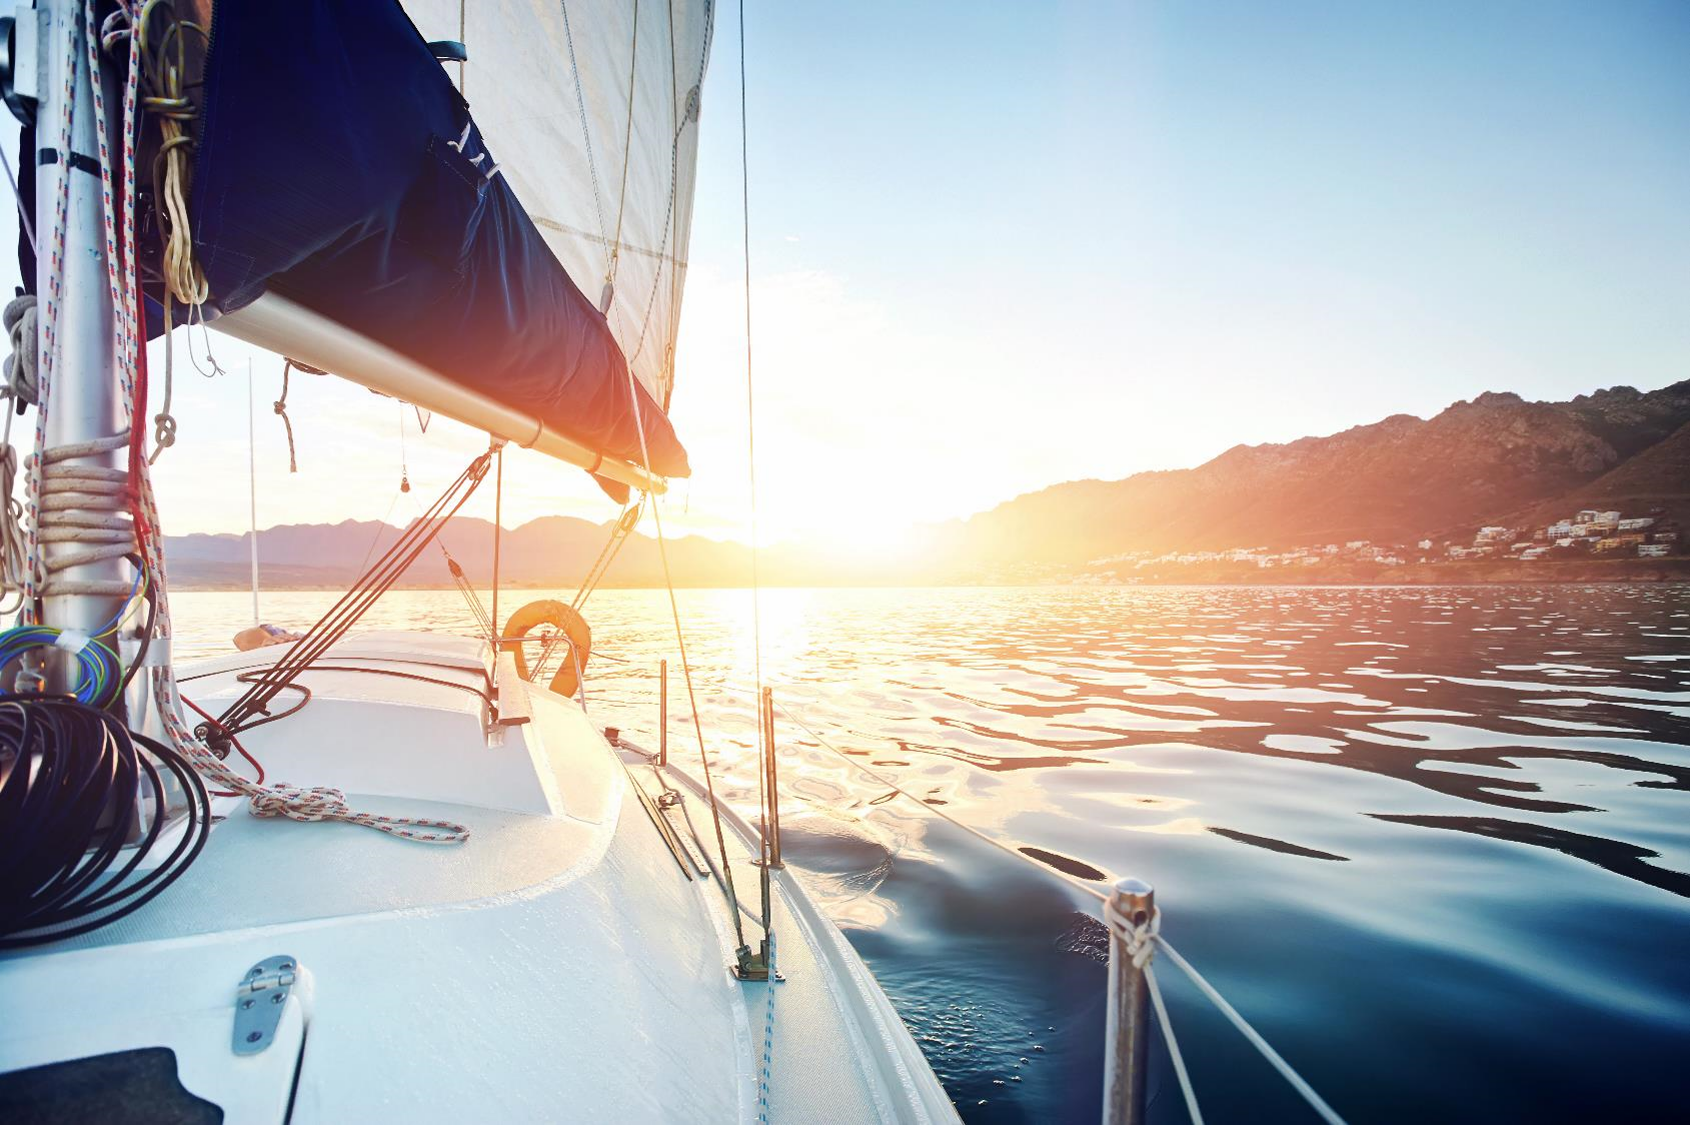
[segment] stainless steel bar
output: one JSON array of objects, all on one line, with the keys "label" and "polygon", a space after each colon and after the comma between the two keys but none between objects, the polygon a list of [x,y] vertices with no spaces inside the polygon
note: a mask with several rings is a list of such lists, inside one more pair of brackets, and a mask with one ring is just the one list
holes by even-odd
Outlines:
[{"label": "stainless steel bar", "polygon": [[764,687],[762,702],[763,738],[765,753],[766,790],[768,807],[769,852],[767,860],[769,866],[776,869],[784,868],[781,853],[781,839],[778,776],[778,765],[774,732],[774,711],[771,688]]},{"label": "stainless steel bar", "polygon": [[1105,1125],[1142,1125],[1146,1118],[1148,1079],[1148,1049],[1151,1029],[1149,988],[1142,969],[1134,963],[1135,940],[1149,941],[1147,929],[1155,917],[1154,888],[1141,880],[1129,878],[1118,881],[1103,911],[1110,934],[1106,1031],[1105,1083],[1102,1119]]},{"label": "stainless steel bar", "polygon": [[667,739],[668,717],[667,688],[667,660],[661,660],[660,665],[660,718],[659,745],[657,762],[660,768],[667,766]]}]

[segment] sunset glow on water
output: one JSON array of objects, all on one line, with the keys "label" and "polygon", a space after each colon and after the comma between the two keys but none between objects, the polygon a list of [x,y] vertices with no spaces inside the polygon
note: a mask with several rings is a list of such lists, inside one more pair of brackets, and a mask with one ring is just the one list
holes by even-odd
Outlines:
[{"label": "sunset glow on water", "polygon": [[[1088,902],[1038,865],[1105,879],[1132,874],[1155,883],[1167,934],[1326,1097],[1358,1121],[1560,1119],[1598,1105],[1609,1118],[1640,1118],[1686,1094],[1676,1049],[1690,1033],[1690,970],[1674,952],[1690,940],[1690,589],[1661,585],[1587,587],[772,590],[762,593],[762,672],[776,693],[787,856],[870,963],[969,1121],[1095,1117],[1102,1052],[1102,942]],[[670,660],[671,754],[683,764],[697,756],[664,593],[606,590],[587,604],[597,651],[587,674],[589,714],[647,746],[656,742],[658,660]],[[680,591],[704,733],[729,801],[754,809],[753,645],[748,591]],[[1217,1121],[1298,1113],[1293,1096],[1187,986],[1164,977],[1184,1053]],[[184,593],[173,598],[183,658],[222,652],[252,613],[248,594]],[[396,592],[373,610],[368,626],[470,631],[465,603],[453,592]],[[1040,858],[1020,864],[853,771],[815,735],[993,839]],[[319,592],[265,594],[265,620],[300,629],[334,600]],[[1177,1094],[1163,1058],[1153,1119],[1180,1120]],[[542,594],[504,590],[510,605]]]}]

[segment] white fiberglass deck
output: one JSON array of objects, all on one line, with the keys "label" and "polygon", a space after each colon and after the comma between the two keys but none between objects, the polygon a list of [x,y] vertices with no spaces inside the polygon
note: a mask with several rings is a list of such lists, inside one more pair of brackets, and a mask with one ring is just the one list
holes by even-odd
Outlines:
[{"label": "white fiberglass deck", "polygon": [[[94,934],[0,959],[0,1072],[141,1047],[170,1047],[186,1089],[222,1107],[229,1122],[328,1122],[399,1113],[409,1120],[737,1121],[755,1118],[767,986],[734,981],[729,918],[714,880],[683,872],[639,801],[625,768],[575,703],[534,690],[532,722],[488,736],[489,659],[482,643],[424,634],[379,634],[347,639],[300,680],[314,695],[300,712],[242,736],[275,781],[343,787],[353,808],[462,821],[474,834],[463,846],[421,846],[348,824],[257,820],[231,799],[202,856],[178,883],[136,914]],[[947,1098],[865,968],[784,872],[777,884],[778,983],[771,1121],[921,1121],[953,1118]],[[231,1053],[236,984],[253,964],[281,954],[297,959],[301,971],[272,1048],[252,1056]],[[214,714],[245,689],[236,675],[268,662],[264,653],[246,653],[183,670],[183,692]],[[736,822],[729,831],[740,863],[748,852]],[[692,818],[707,821],[708,806],[689,793]],[[752,868],[737,868],[742,893],[756,885]]]}]

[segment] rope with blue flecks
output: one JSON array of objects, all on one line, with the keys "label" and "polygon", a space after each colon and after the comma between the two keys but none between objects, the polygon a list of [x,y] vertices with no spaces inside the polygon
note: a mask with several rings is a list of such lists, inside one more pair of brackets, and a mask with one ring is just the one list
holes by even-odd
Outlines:
[{"label": "rope with blue flecks", "polygon": [[771,931],[767,936],[768,945],[767,966],[769,975],[766,984],[766,1008],[762,1067],[758,1094],[759,1122],[766,1123],[770,1121],[770,1090],[772,1079],[772,1062],[775,1019],[776,965],[776,936]]}]

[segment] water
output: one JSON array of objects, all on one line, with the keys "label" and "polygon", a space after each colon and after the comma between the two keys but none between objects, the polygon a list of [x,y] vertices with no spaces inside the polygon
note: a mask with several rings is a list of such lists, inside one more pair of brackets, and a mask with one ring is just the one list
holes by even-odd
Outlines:
[{"label": "water", "polygon": [[[1351,1121],[1680,1120],[1690,1089],[1690,587],[999,589],[763,592],[761,667],[779,702],[820,736],[980,831],[1082,877],[1140,876],[1156,884],[1166,934]],[[1101,1070],[1103,964],[1086,900],[1030,863],[1019,863],[858,774],[779,713],[788,856],[871,964],[969,1122],[1096,1120]],[[587,678],[595,719],[654,743],[657,660],[671,659],[672,755],[696,756],[666,597],[657,591],[602,591],[588,605],[597,650]],[[753,640],[745,591],[681,592],[699,711],[729,797],[754,808]],[[1205,1112],[1215,1121],[1310,1119],[1285,1087],[1169,965],[1160,975]],[[223,651],[251,613],[246,594],[185,593],[174,597],[182,657]],[[469,616],[455,592],[390,593],[368,624],[467,631]],[[266,620],[301,628],[334,599],[330,593],[266,594]],[[1159,1056],[1154,1121],[1184,1120],[1166,1060]]]}]

